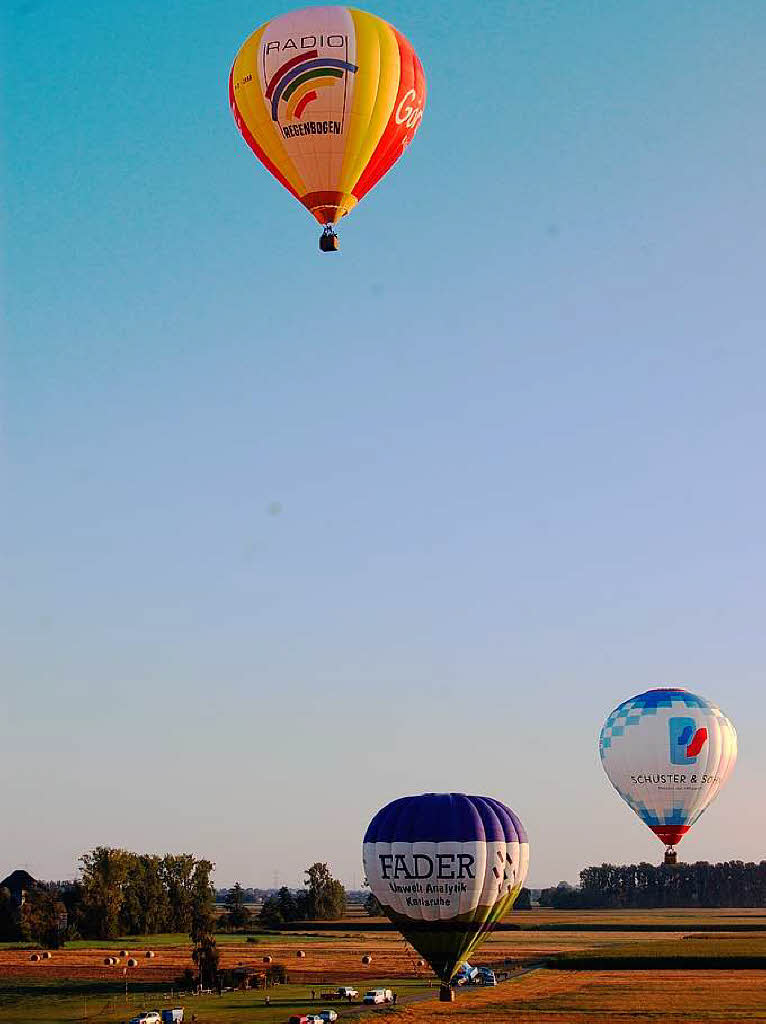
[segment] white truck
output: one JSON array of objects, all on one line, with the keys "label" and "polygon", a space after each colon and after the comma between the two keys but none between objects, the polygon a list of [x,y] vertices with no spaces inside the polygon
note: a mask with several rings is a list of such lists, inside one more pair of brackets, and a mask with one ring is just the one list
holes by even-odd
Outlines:
[{"label": "white truck", "polygon": [[349,1001],[357,998],[359,994],[357,990],[350,986],[340,986],[336,989],[331,991],[322,992],[319,997],[324,1000],[335,1000],[339,999]]}]

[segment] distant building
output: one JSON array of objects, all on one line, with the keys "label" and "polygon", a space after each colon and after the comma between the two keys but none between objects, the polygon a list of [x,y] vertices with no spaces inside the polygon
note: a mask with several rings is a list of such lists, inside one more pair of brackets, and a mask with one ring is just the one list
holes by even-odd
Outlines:
[{"label": "distant building", "polygon": [[9,890],[13,902],[17,909],[21,908],[26,901],[28,893],[36,889],[43,888],[40,883],[36,880],[26,871],[21,869],[17,869],[0,882],[0,888],[5,888]]}]

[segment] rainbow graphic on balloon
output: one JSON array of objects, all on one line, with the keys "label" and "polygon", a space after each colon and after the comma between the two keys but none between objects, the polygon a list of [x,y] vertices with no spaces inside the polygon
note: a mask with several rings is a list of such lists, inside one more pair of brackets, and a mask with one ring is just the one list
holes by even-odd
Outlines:
[{"label": "rainbow graphic on balloon", "polygon": [[317,98],[317,90],[334,85],[349,73],[357,73],[358,67],[350,62],[336,58],[318,57],[318,51],[314,49],[293,58],[283,64],[270,79],[265,95],[271,102],[272,121],[279,121],[278,107],[281,99],[286,105],[284,115],[287,120],[300,119],[306,107]]}]

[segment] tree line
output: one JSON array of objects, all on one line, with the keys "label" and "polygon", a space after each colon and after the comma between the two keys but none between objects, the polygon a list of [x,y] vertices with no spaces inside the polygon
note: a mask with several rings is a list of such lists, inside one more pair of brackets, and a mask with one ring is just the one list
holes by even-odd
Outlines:
[{"label": "tree line", "polygon": [[732,861],[713,864],[700,862],[658,866],[646,863],[627,865],[604,864],[585,868],[580,873],[580,887],[574,888],[561,881],[558,886],[542,890],[539,901],[540,906],[565,909],[696,907],[766,907],[766,860],[759,863]]},{"label": "tree line", "polygon": [[80,857],[81,879],[73,884],[69,901],[74,903],[75,925],[83,938],[109,939],[122,935],[137,935],[164,932],[190,932],[195,919],[214,906],[215,895],[211,882],[212,862],[187,853],[163,855],[137,854],[129,851],[101,846]]},{"label": "tree line", "polygon": [[45,945],[56,945],[68,938],[109,939],[124,935],[138,935],[162,932],[192,932],[196,922],[214,915],[214,891],[211,884],[212,862],[189,854],[167,854],[163,856],[135,853],[121,849],[99,846],[80,857],[81,877],[74,881],[55,883],[38,883],[24,894],[23,903],[13,899],[9,890],[0,890],[0,938],[37,941]]}]

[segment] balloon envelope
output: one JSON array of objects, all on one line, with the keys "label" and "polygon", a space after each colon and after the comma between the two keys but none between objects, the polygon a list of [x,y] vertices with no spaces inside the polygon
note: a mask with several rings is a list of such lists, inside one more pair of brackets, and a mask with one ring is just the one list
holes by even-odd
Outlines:
[{"label": "balloon envelope", "polygon": [[622,798],[660,839],[668,846],[676,845],[716,796],[732,772],[737,756],[737,736],[733,725],[715,704],[682,688],[656,688],[642,693],[619,705],[608,717],[601,731],[599,745],[602,763],[609,780]]},{"label": "balloon envelope", "polygon": [[427,960],[446,985],[457,969],[513,904],[525,880],[529,861],[529,847],[526,833],[515,812],[495,799],[456,793],[432,794],[399,798],[380,810],[370,823],[363,841],[363,860],[368,883],[386,913],[408,941]]},{"label": "balloon envelope", "polygon": [[400,157],[418,129],[425,105],[426,87],[422,66],[410,43],[394,27],[372,14],[342,6],[311,7],[284,14],[263,25],[248,38],[236,56],[229,79],[229,102],[239,130],[258,159],[322,224],[333,224],[355,206]]}]

